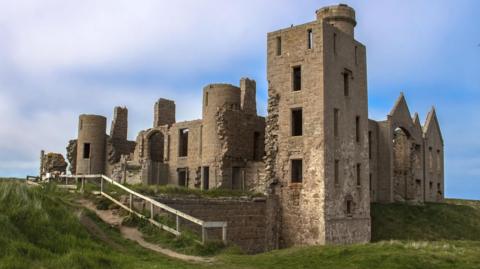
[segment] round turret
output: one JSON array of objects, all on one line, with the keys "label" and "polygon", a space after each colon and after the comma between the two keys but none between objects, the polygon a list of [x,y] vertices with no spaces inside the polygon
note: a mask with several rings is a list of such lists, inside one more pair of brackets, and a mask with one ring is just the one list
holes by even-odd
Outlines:
[{"label": "round turret", "polygon": [[79,120],[79,124],[77,146],[77,163],[76,174],[104,174],[105,158],[106,132],[106,118],[98,115],[80,115]]},{"label": "round turret", "polygon": [[338,5],[330,6],[322,8],[316,11],[317,20],[323,20],[337,28],[342,31],[350,35],[354,36],[354,27],[356,26],[355,13],[354,9],[345,4],[340,4]]},{"label": "round turret", "polygon": [[203,92],[203,116],[202,125],[203,123],[202,134],[203,138],[202,143],[202,157],[203,165],[207,166],[213,163],[215,159],[220,153],[222,144],[218,137],[217,130],[217,112],[223,107],[230,109],[239,110],[241,105],[241,93],[240,88],[229,84],[211,84],[204,87]]}]

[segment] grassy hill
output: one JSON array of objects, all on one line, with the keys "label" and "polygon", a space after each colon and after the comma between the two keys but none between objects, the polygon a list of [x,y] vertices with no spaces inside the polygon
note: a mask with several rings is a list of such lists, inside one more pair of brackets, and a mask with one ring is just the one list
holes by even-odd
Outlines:
[{"label": "grassy hill", "polygon": [[131,242],[122,239],[118,231],[101,223],[92,216],[89,220],[97,223],[98,231],[92,232],[78,218],[79,209],[68,203],[64,193],[51,188],[44,189],[29,187],[19,182],[0,182],[0,268],[192,268],[290,268],[461,268],[480,268],[480,203],[471,201],[452,200],[445,204],[428,204],[424,206],[392,205],[372,205],[374,243],[362,245],[303,247],[280,250],[253,256],[229,254],[225,253],[218,256],[215,264],[190,264],[170,259],[143,249]]}]

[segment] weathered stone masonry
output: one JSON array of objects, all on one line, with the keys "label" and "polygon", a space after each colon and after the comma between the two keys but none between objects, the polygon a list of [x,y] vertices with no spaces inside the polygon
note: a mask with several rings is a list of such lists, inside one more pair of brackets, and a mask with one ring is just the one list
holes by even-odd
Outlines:
[{"label": "weathered stone masonry", "polygon": [[[268,117],[257,116],[256,101],[256,82],[243,77],[238,86],[218,83],[203,87],[202,118],[190,121],[175,122],[176,107],[174,101],[160,98],[154,105],[153,127],[139,132],[135,141],[127,141],[128,113],[126,108],[116,107],[110,135],[106,135],[106,118],[98,115],[80,115],[78,137],[70,142],[67,150],[72,174],[105,174],[123,183],[170,184],[205,190],[213,188],[241,189],[265,193],[266,203],[248,204],[241,202],[207,202],[167,201],[195,216],[218,220],[229,218],[233,231],[230,239],[252,252],[295,245],[308,245],[369,242],[371,233],[370,203],[402,201],[423,202],[438,202],[444,199],[444,143],[435,110],[430,111],[423,127],[417,114],[412,116],[402,93],[385,121],[368,120],[368,105],[366,47],[355,39],[354,31],[356,24],[355,11],[350,7],[344,4],[317,9],[315,21],[267,33]],[[228,213],[229,207],[235,215],[243,205],[249,208],[264,207],[252,216],[258,225],[258,232],[242,220],[237,223]],[[241,239],[244,230],[256,235],[249,239]]]}]

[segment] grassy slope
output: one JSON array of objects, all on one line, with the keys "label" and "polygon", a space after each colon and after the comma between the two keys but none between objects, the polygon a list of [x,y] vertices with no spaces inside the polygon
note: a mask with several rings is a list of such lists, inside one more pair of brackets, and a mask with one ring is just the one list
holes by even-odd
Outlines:
[{"label": "grassy slope", "polygon": [[[480,204],[459,201],[449,202],[458,204],[428,204],[424,206],[388,205],[376,205],[372,207],[373,218],[374,240],[380,242],[364,245],[293,248],[252,256],[225,254],[218,256],[219,261],[213,265],[196,265],[175,261],[142,249],[136,245],[120,238],[119,232],[101,223],[97,224],[121,249],[108,244],[89,234],[79,222],[72,207],[65,204],[63,197],[54,190],[31,188],[19,183],[0,183],[0,268],[217,268],[391,268],[480,268],[480,243],[479,239],[480,231]],[[390,241],[390,239],[405,240],[409,238],[415,240],[446,239],[434,242],[408,241]]]}]

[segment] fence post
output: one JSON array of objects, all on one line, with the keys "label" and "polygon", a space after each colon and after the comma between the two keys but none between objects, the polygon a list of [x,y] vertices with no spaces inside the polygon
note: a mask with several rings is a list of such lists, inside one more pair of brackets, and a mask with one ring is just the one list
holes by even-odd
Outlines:
[{"label": "fence post", "polygon": [[129,197],[130,195],[129,202],[129,206],[130,210],[132,210],[133,200],[133,196],[131,192],[130,194]]},{"label": "fence post", "polygon": [[176,215],[176,231],[179,232],[180,232],[180,222],[179,217],[180,216]]},{"label": "fence post", "polygon": [[102,194],[103,192],[103,177],[101,177],[100,191]]},{"label": "fence post", "polygon": [[225,245],[227,244],[227,223],[225,223],[222,227],[222,240]]},{"label": "fence post", "polygon": [[150,218],[153,220],[154,215],[153,214],[154,210],[153,203],[150,202],[150,209],[151,213],[150,211],[151,215]]},{"label": "fence post", "polygon": [[202,244],[206,244],[205,243],[207,239],[207,232],[206,228],[202,225]]}]

